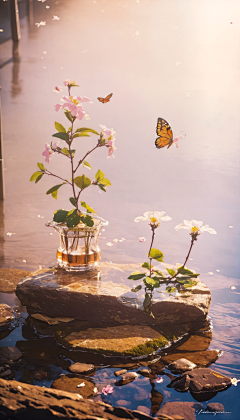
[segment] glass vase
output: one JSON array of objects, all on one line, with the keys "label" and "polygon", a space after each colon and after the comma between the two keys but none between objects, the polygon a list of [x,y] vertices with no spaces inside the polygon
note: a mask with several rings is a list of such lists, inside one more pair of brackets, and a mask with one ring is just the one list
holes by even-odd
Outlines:
[{"label": "glass vase", "polygon": [[94,227],[89,227],[80,222],[75,228],[70,228],[64,223],[57,223],[53,221],[45,223],[47,227],[52,227],[56,229],[59,235],[60,240],[60,244],[57,250],[57,259],[58,265],[68,271],[85,271],[94,270],[97,266],[100,260],[101,252],[98,242],[99,235],[103,226],[107,226],[109,222],[97,216],[93,216],[94,223]]}]

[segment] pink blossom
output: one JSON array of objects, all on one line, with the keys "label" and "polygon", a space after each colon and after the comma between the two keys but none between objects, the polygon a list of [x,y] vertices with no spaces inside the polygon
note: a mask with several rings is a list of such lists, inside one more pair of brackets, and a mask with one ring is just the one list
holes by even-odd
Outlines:
[{"label": "pink blossom", "polygon": [[111,385],[107,385],[106,387],[102,389],[102,393],[105,395],[110,394],[113,392],[113,387]]},{"label": "pink blossom", "polygon": [[55,111],[59,111],[60,107],[62,109],[66,109],[66,108],[70,111],[72,116],[78,118],[79,120],[83,120],[82,119],[86,113],[85,114],[85,110],[82,107],[82,103],[85,102],[91,102],[89,98],[77,96],[77,97],[72,96],[66,97],[68,96],[63,96],[62,98],[63,104],[56,104],[55,107]]},{"label": "pink blossom", "polygon": [[107,128],[105,125],[100,125],[101,129],[102,129],[101,133],[103,138],[105,138],[107,140],[115,139],[116,133],[113,129],[111,129]]},{"label": "pink blossom", "polygon": [[114,140],[108,140],[108,141],[105,145],[107,148],[108,146],[108,157],[106,158],[111,158],[111,157],[116,149],[116,147],[114,145]]},{"label": "pink blossom", "polygon": [[44,157],[45,155],[45,160],[48,164],[49,162],[51,153],[51,149],[48,143],[45,144],[45,149],[43,153],[42,154]]},{"label": "pink blossom", "polygon": [[146,239],[145,237],[139,237],[139,242],[143,242],[147,240]]},{"label": "pink blossom", "polygon": [[163,382],[163,378],[158,376],[156,380],[157,383],[162,383]]},{"label": "pink blossom", "polygon": [[178,140],[182,139],[183,137],[184,139],[184,135],[181,135],[177,136],[177,137],[173,139],[173,144],[175,144],[178,149],[178,143],[177,145]]}]

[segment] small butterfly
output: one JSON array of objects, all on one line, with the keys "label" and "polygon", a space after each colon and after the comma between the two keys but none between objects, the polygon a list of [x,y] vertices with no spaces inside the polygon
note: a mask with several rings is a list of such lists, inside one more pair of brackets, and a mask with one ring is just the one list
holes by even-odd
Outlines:
[{"label": "small butterfly", "polygon": [[174,143],[176,144],[176,147],[178,147],[178,143],[177,145],[178,140],[184,137],[183,135],[180,135],[173,139],[173,133],[171,128],[167,121],[161,118],[158,118],[156,130],[156,132],[159,137],[156,139],[155,144],[157,148],[162,148],[168,145],[167,149],[168,148]]},{"label": "small butterfly", "polygon": [[110,94],[104,98],[100,97],[96,98],[102,103],[106,103],[109,102],[113,94],[112,92],[111,94]]}]

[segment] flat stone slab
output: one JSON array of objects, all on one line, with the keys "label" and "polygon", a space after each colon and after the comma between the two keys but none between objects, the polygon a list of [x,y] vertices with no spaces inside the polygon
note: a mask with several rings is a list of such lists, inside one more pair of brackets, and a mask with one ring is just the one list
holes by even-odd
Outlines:
[{"label": "flat stone slab", "polygon": [[14,319],[14,313],[11,307],[6,304],[2,304],[4,303],[0,304],[0,331],[4,331],[8,329],[10,327],[11,323]]},{"label": "flat stone slab", "polygon": [[69,348],[96,351],[105,354],[119,355],[138,356],[152,353],[160,347],[160,348],[168,344],[168,340],[155,330],[148,326],[130,325],[119,325],[121,326],[102,328],[91,328],[81,331],[74,331],[65,336],[63,332],[57,332],[57,341],[60,337]]},{"label": "flat stone slab", "polygon": [[186,420],[196,420],[196,416],[195,413],[201,410],[204,410],[204,406],[202,404],[193,402],[181,402],[177,401],[175,402],[168,402],[163,405],[160,409],[157,414],[157,419],[161,419],[160,415],[167,415],[172,416],[173,419]]},{"label": "flat stone slab", "polygon": [[9,293],[14,292],[18,283],[22,278],[31,274],[31,272],[23,269],[2,268],[0,268],[0,292],[5,292]]},{"label": "flat stone slab", "polygon": [[8,346],[4,346],[0,348],[0,363],[5,363],[14,362],[18,360],[22,357],[22,352],[16,347]]},{"label": "flat stone slab", "polygon": [[79,374],[92,372],[95,368],[96,367],[92,364],[81,363],[77,362],[78,363],[73,363],[73,364],[69,366],[69,370],[73,373],[79,373]]},{"label": "flat stone slab", "polygon": [[221,391],[228,388],[231,384],[231,379],[224,375],[213,370],[206,368],[198,368],[191,371],[184,372],[180,377],[174,379],[168,386],[168,387],[176,389],[178,391],[185,391],[189,390],[194,393],[203,393],[210,392]]},{"label": "flat stone slab", "polygon": [[121,324],[144,325],[156,325],[179,326],[186,325],[189,330],[196,322],[203,322],[208,312],[211,299],[210,290],[198,279],[197,285],[180,296],[168,297],[153,302],[152,309],[155,318],[151,317],[142,310],[142,301],[131,292],[132,282],[130,287],[126,284],[114,282],[108,279],[117,277],[119,272],[127,279],[130,270],[137,269],[139,265],[110,264],[100,263],[102,277],[100,281],[100,271],[81,273],[69,273],[62,270],[43,270],[37,274],[26,277],[19,282],[16,293],[22,304],[26,306],[29,314],[43,314],[51,318],[64,317],[95,322],[101,321],[105,323],[114,322]]}]

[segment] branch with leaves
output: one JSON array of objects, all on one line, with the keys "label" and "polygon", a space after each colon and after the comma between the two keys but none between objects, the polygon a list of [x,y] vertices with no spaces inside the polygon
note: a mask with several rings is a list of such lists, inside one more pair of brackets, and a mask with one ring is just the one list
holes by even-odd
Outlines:
[{"label": "branch with leaves", "polygon": [[147,272],[135,271],[127,278],[134,281],[142,280],[143,286],[141,284],[131,289],[133,292],[137,292],[144,287],[145,295],[143,303],[144,310],[153,317],[154,317],[152,310],[152,300],[155,289],[159,289],[162,285],[166,285],[166,291],[169,295],[175,292],[181,293],[185,293],[186,289],[192,288],[193,286],[197,285],[197,281],[195,279],[200,275],[186,268],[186,265],[190,255],[193,246],[199,235],[206,231],[212,234],[216,234],[216,231],[207,225],[203,226],[203,222],[194,220],[190,221],[184,220],[184,222],[176,226],[174,230],[185,229],[190,230],[191,241],[188,253],[182,266],[178,267],[176,270],[172,268],[166,268],[169,276],[164,275],[163,272],[158,270],[152,265],[152,261],[154,260],[161,263],[163,262],[164,255],[159,249],[153,248],[155,234],[155,230],[160,226],[160,221],[168,221],[172,218],[168,216],[164,216],[165,212],[149,211],[138,217],[133,221],[138,222],[148,220],[152,235],[151,242],[148,254],[149,262],[145,262],[142,264],[142,268],[147,269]]},{"label": "branch with leaves", "polygon": [[[53,220],[58,223],[66,223],[68,227],[75,227],[81,222],[88,226],[93,226],[94,222],[91,214],[96,211],[84,201],[80,201],[80,197],[83,191],[92,185],[97,186],[105,192],[107,187],[112,183],[106,178],[104,173],[100,169],[96,172],[94,181],[84,175],[78,176],[74,175],[81,166],[92,170],[91,164],[85,160],[93,151],[101,147],[107,147],[108,151],[108,158],[110,158],[116,148],[114,144],[116,134],[113,129],[108,129],[105,125],[100,125],[101,129],[100,133],[90,128],[84,127],[75,129],[75,122],[84,118],[89,118],[82,106],[83,102],[91,102],[89,98],[77,96],[77,97],[71,95],[71,88],[79,86],[75,82],[68,79],[63,82],[68,90],[68,96],[62,98],[63,103],[55,105],[55,111],[62,109],[67,120],[72,124],[68,129],[58,122],[55,122],[56,133],[52,136],[57,139],[55,143],[45,144],[45,149],[43,153],[46,162],[49,163],[51,155],[55,153],[62,155],[70,161],[70,179],[65,179],[45,168],[42,163],[38,163],[39,170],[31,176],[30,181],[39,182],[45,174],[59,179],[63,182],[50,188],[46,193],[57,199],[59,188],[67,184],[71,186],[72,196],[68,199],[74,208],[69,211],[61,209],[54,212]],[[76,164],[74,160],[76,151],[72,146],[75,138],[90,137],[92,133],[99,136],[96,144]],[[83,214],[79,207],[84,207],[87,214]],[[59,146],[60,140],[67,144],[63,147]]]}]

